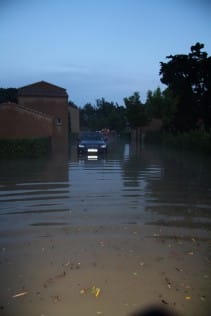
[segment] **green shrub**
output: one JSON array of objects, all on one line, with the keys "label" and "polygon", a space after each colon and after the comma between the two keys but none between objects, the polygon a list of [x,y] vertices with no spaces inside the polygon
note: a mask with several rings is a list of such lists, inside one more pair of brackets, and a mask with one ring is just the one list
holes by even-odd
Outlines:
[{"label": "green shrub", "polygon": [[201,151],[207,153],[211,153],[211,130],[207,131],[208,132],[197,130],[193,130],[193,131],[181,133],[177,132],[178,133],[160,132],[152,132],[147,134],[145,138],[145,143],[153,143],[166,145],[176,147],[174,148],[187,149]]},{"label": "green shrub", "polygon": [[46,154],[50,151],[50,139],[48,138],[28,138],[24,139],[0,139],[0,158],[10,158],[25,157],[29,158],[38,157],[42,156]]}]

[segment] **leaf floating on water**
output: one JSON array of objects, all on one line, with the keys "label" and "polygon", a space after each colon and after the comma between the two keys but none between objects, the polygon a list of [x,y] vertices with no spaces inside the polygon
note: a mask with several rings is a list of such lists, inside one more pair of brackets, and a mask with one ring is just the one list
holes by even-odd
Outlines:
[{"label": "leaf floating on water", "polygon": [[93,286],[91,289],[91,293],[95,295],[97,298],[99,296],[101,289],[97,287]]},{"label": "leaf floating on water", "polygon": [[97,288],[96,291],[95,296],[98,297],[100,293],[101,289],[99,288]]},{"label": "leaf floating on water", "polygon": [[166,302],[163,298],[161,301],[162,303],[167,305],[168,304],[167,301]]},{"label": "leaf floating on water", "polygon": [[94,295],[96,296],[94,297],[98,297],[100,294],[101,290],[102,289],[95,286],[91,286],[93,287],[85,288],[80,290],[80,294],[90,293]]},{"label": "leaf floating on water", "polygon": [[14,296],[11,297],[16,298],[21,297],[26,295],[29,293],[26,291],[22,292],[12,295]]}]

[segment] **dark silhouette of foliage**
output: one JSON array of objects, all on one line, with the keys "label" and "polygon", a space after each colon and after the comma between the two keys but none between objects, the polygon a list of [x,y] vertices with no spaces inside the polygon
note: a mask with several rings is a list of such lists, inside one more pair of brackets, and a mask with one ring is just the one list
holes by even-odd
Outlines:
[{"label": "dark silhouette of foliage", "polygon": [[123,106],[120,106],[116,103],[115,105],[113,102],[109,102],[102,98],[103,99],[98,99],[95,106],[91,105],[93,104],[87,103],[80,111],[80,117],[81,129],[84,130],[100,130],[103,128],[108,128],[111,130],[115,130],[119,132],[123,130],[124,129],[126,125],[125,110]]},{"label": "dark silhouette of foliage", "polygon": [[161,78],[161,82],[167,85],[177,99],[177,107],[172,124],[173,128],[180,131],[188,131],[204,127],[207,131],[211,126],[211,59],[206,52],[200,50],[204,49],[204,44],[197,43],[193,46],[191,46],[191,52],[185,56],[185,54],[171,55],[166,57],[170,61],[166,63],[161,62],[161,67],[160,72]]},{"label": "dark silhouette of foliage", "polygon": [[148,121],[148,118],[146,109],[145,105],[141,102],[139,93],[137,92],[133,92],[135,93],[131,96],[127,98],[124,98],[124,102],[126,107],[126,115],[130,126],[135,129],[146,125]]},{"label": "dark silhouette of foliage", "polygon": [[4,88],[0,88],[0,103],[8,102],[12,102],[17,103],[17,89],[13,88],[9,88],[5,89]]},{"label": "dark silhouette of foliage", "polygon": [[0,139],[0,158],[16,158],[20,157],[29,158],[35,158],[43,156],[50,152],[51,144],[50,138],[48,138],[42,137],[44,138],[40,138],[12,139]]},{"label": "dark silhouette of foliage", "polygon": [[157,88],[154,92],[150,90],[148,91],[147,96],[146,104],[145,104],[148,115],[150,119],[155,118],[163,119],[162,120],[165,127],[166,128],[168,128],[172,119],[173,119],[175,112],[176,112],[177,100],[173,95],[170,89],[168,88],[163,91],[162,92],[160,88]]}]

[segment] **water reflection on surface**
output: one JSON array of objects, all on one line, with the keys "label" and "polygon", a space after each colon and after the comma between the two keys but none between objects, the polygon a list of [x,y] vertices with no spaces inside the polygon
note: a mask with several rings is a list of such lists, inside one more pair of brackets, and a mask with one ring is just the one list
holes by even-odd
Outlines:
[{"label": "water reflection on surface", "polygon": [[118,225],[126,223],[147,224],[207,229],[211,229],[211,169],[208,158],[187,153],[146,146],[142,147],[119,140],[114,145],[106,156],[96,157],[78,157],[74,145],[68,155],[56,155],[44,159],[30,160],[19,160],[1,161],[0,168],[0,226],[1,230],[22,228],[26,226],[53,225],[77,225],[84,221],[88,224],[105,223],[114,223]]}]

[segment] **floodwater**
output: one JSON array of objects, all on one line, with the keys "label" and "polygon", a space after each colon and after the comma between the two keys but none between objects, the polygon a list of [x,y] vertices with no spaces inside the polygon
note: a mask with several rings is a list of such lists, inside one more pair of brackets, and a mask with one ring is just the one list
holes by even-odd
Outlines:
[{"label": "floodwater", "polygon": [[107,155],[100,157],[78,157],[74,144],[68,153],[55,154],[48,158],[32,160],[9,160],[0,162],[0,315],[9,316],[42,316],[101,315],[130,316],[133,312],[155,304],[174,310],[182,316],[210,316],[211,270],[211,170],[210,158],[187,152],[180,152],[159,147],[137,146],[118,139],[112,145]]}]

